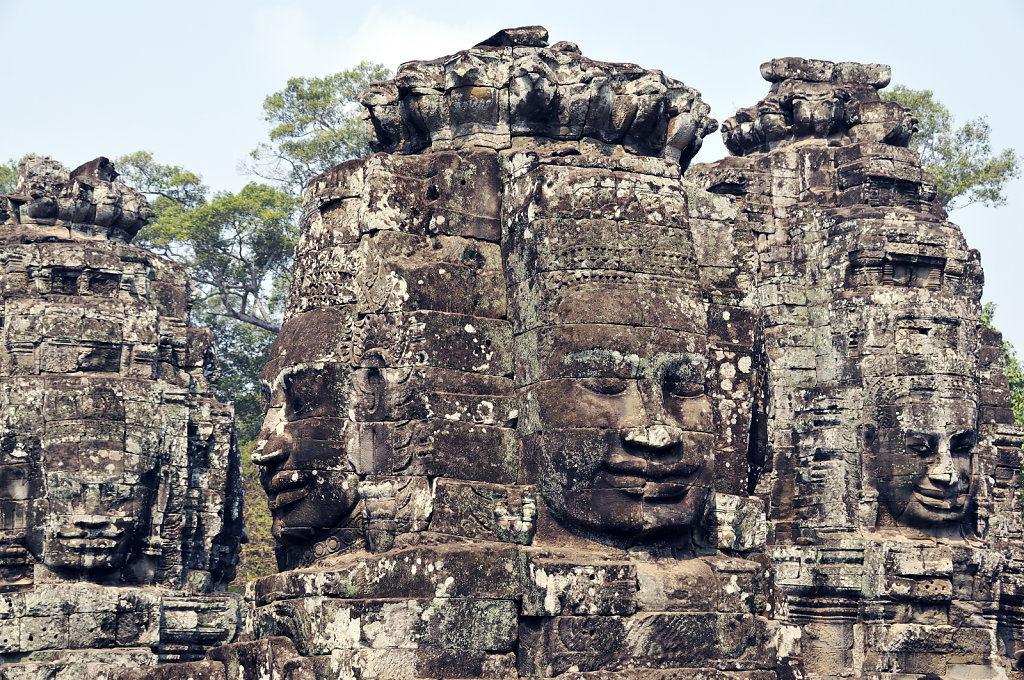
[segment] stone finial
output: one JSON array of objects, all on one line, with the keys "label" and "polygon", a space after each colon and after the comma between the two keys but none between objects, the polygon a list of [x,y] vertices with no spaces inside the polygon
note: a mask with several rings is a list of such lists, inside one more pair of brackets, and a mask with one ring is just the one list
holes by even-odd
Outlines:
[{"label": "stone finial", "polygon": [[503,30],[474,47],[443,59],[404,63],[393,80],[375,84],[362,94],[371,146],[376,151],[405,154],[475,147],[499,149],[511,147],[514,138],[535,138],[560,141],[589,140],[640,156],[664,157],[686,166],[701,146],[702,138],[717,129],[717,122],[708,116],[710,109],[698,91],[664,75],[661,71],[644,69],[636,65],[600,62],[582,57],[576,45],[562,42],[548,48],[546,29],[536,26]]},{"label": "stone finial", "polygon": [[761,65],[761,75],[773,84],[768,95],[755,106],[742,109],[722,124],[722,133],[726,146],[735,156],[768,151],[778,146],[808,140],[844,143],[875,141],[897,146],[907,146],[911,135],[916,129],[917,120],[899,104],[882,101],[877,91],[889,83],[892,71],[887,65],[813,60],[792,57],[772,60]]},{"label": "stone finial", "polygon": [[474,47],[548,47],[548,30],[542,26],[527,26],[518,28],[502,29],[489,38],[479,43]]},{"label": "stone finial", "polygon": [[795,57],[774,59],[761,65],[760,70],[764,79],[775,84],[787,80],[802,80],[808,82],[836,82],[869,85],[877,89],[883,88],[889,84],[891,77],[891,67],[883,64],[862,64],[854,62],[843,62],[837,63],[821,60],[811,60]]},{"label": "stone finial", "polygon": [[38,227],[65,227],[77,234],[110,239],[125,243],[129,242],[153,214],[145,197],[134,189],[116,182],[118,174],[109,159],[101,156],[70,171],[60,163],[50,158],[28,157],[19,166],[16,193],[0,198],[0,218],[7,224],[32,225]]}]

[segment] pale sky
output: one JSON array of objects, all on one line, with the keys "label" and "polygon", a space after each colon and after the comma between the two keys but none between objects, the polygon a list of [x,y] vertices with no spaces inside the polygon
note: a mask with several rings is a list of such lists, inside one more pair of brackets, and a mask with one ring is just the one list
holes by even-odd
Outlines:
[{"label": "pale sky", "polygon": [[[1020,68],[1024,59],[1024,4],[1017,0],[933,1],[865,0],[850,3],[734,1],[614,2],[402,2],[179,0],[172,3],[90,0],[0,0],[0,19],[5,57],[0,68],[0,161],[34,152],[51,156],[72,168],[99,155],[114,157],[142,149],[152,151],[158,162],[181,165],[201,174],[213,189],[236,190],[251,179],[238,173],[238,166],[267,133],[260,109],[264,96],[283,87],[289,77],[326,75],[367,59],[394,67],[406,60],[431,59],[465,49],[505,27],[540,24],[549,29],[551,42],[576,42],[587,57],[657,68],[699,90],[719,121],[758,101],[769,89],[759,74],[759,65],[770,58],[788,56],[891,64],[894,82],[933,90],[961,121],[985,114],[993,129],[993,147],[1024,149],[1024,129],[1013,113],[1024,110]],[[999,304],[995,323],[1024,354],[1024,228],[1024,180],[1010,186],[1008,205],[998,209],[971,207],[952,213],[972,247],[980,249],[986,276],[985,300]],[[727,154],[717,132],[706,140],[696,162],[710,162]]]}]

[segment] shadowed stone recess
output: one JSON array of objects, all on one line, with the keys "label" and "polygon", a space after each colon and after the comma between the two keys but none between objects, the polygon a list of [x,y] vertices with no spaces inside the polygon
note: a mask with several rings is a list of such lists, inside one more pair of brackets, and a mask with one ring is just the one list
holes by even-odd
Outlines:
[{"label": "shadowed stone recess", "polygon": [[160,662],[201,660],[208,646],[234,638],[241,624],[240,598],[223,593],[234,572],[242,530],[240,471],[230,408],[213,397],[218,371],[208,332],[188,326],[193,286],[183,268],[127,243],[152,214],[142,194],[116,182],[117,173],[105,157],[70,171],[51,159],[29,158],[21,163],[16,191],[0,200],[0,510],[0,677],[105,677],[123,666],[150,666]]}]

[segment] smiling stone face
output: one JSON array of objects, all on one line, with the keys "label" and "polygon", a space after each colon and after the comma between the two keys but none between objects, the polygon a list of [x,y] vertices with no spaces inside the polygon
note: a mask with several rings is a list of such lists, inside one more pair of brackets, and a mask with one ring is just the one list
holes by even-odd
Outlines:
[{"label": "smiling stone face", "polygon": [[506,269],[516,328],[517,381],[522,390],[524,415],[519,425],[525,448],[535,453],[538,464],[538,489],[548,509],[568,531],[611,543],[687,543],[704,518],[712,488],[718,437],[714,376],[709,327],[709,296],[700,279],[685,197],[676,182],[593,158],[568,160],[538,152],[508,161],[519,173],[506,185]]},{"label": "smiling stone face", "polygon": [[711,487],[714,462],[711,404],[704,390],[708,360],[702,352],[680,352],[686,339],[671,333],[652,334],[638,329],[612,329],[606,338],[620,340],[611,347],[559,347],[557,362],[569,368],[569,377],[557,377],[536,384],[529,393],[528,401],[537,407],[542,462],[540,490],[553,513],[565,521],[592,531],[640,539],[650,538],[694,526],[702,518]]},{"label": "smiling stone face", "polygon": [[964,518],[973,494],[975,481],[973,454],[978,438],[978,413],[976,403],[965,393],[959,398],[953,396],[923,400],[905,397],[886,408],[891,418],[881,418],[874,447],[879,500],[897,524],[927,530],[948,528],[956,525]]},{"label": "smiling stone face", "polygon": [[57,574],[103,581],[126,578],[119,570],[129,566],[149,548],[158,469],[165,458],[165,432],[148,422],[164,401],[166,385],[145,379],[112,379],[108,376],[25,378],[21,386],[30,403],[39,409],[45,426],[41,433],[39,454],[26,458],[31,469],[25,477],[30,482],[38,476],[41,492],[31,506],[30,520],[27,525],[27,543],[40,563]]},{"label": "smiling stone face", "polygon": [[337,529],[345,530],[352,522],[352,515],[358,500],[357,488],[359,479],[346,453],[345,436],[347,429],[348,397],[352,368],[329,348],[342,345],[333,313],[315,312],[297,316],[286,325],[274,347],[263,381],[265,420],[252,459],[261,467],[261,482],[267,493],[273,518],[272,533],[286,552],[322,539]]}]

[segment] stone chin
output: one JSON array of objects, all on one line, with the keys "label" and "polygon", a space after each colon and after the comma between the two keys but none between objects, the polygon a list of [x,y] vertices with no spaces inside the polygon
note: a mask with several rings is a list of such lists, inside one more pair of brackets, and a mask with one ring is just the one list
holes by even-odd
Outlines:
[{"label": "stone chin", "polygon": [[284,470],[273,476],[267,486],[269,505],[273,519],[271,531],[275,539],[282,545],[291,547],[312,543],[324,537],[334,529],[349,524],[358,502],[358,475],[336,471],[319,471],[315,474],[309,471]]}]

